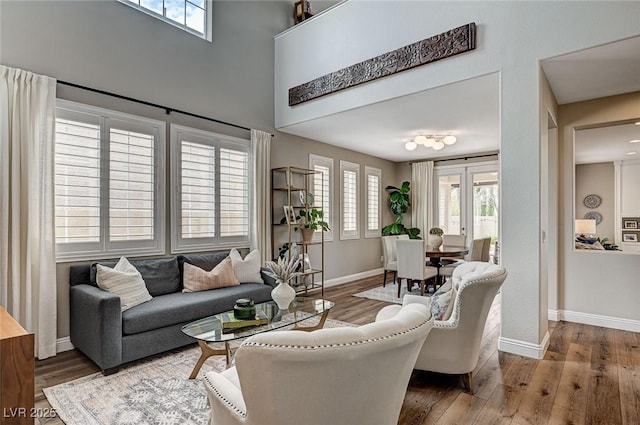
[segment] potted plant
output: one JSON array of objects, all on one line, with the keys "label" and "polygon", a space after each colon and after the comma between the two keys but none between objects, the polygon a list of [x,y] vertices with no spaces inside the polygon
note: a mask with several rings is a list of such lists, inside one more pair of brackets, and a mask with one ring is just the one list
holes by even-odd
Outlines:
[{"label": "potted plant", "polygon": [[312,241],[314,232],[318,230],[328,231],[330,228],[327,222],[323,220],[323,211],[313,208],[310,209],[302,209],[300,212],[300,216],[303,222],[300,228],[302,235],[303,242],[308,243]]},{"label": "potted plant", "polygon": [[389,193],[389,198],[388,205],[392,212],[396,217],[395,221],[382,229],[382,235],[385,236],[393,235],[408,234],[411,239],[419,239],[420,228],[406,228],[402,222],[404,213],[407,213],[410,206],[410,198],[409,194],[410,190],[410,182],[405,180],[400,188],[393,186],[388,186],[385,188]]},{"label": "potted plant", "polygon": [[441,228],[437,227],[432,227],[429,231],[428,241],[428,245],[434,248],[438,248],[442,245],[443,241],[442,236],[444,232]]}]

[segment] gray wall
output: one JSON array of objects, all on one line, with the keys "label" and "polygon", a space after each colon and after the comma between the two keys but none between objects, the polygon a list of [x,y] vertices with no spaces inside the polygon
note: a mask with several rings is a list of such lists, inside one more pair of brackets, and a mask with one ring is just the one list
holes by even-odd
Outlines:
[{"label": "gray wall", "polygon": [[[308,154],[312,153],[334,158],[336,177],[341,159],[383,169],[383,186],[399,183],[396,175],[398,166],[391,162],[279,132],[273,128],[274,104],[273,95],[274,67],[273,36],[292,25],[292,3],[288,1],[223,1],[214,3],[213,43],[202,40],[115,1],[14,1],[0,0],[0,63],[51,76],[59,79],[108,91],[267,131],[276,134],[272,147],[272,166],[293,165],[304,167],[308,165]],[[360,240],[342,241],[337,237],[326,246],[326,280],[380,268],[381,249],[379,239],[364,239],[364,233]],[[248,132],[173,114],[167,117],[163,111],[59,85],[58,97],[236,136],[248,138]],[[69,335],[68,298],[68,263],[60,263],[57,272],[58,320],[58,335],[62,337]],[[319,11],[336,2],[314,2],[314,10]],[[391,221],[387,206],[383,206],[383,225]],[[337,186],[333,205],[337,205],[339,191]],[[335,225],[334,233],[339,236],[339,228]]]}]

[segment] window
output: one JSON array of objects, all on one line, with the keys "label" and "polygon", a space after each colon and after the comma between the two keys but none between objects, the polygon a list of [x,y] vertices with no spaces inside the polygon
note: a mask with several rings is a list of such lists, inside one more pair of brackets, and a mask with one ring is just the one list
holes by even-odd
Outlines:
[{"label": "window", "polygon": [[360,168],[359,164],[344,161],[340,161],[341,189],[341,215],[342,219],[340,239],[360,239],[359,213],[359,188]]},{"label": "window", "polygon": [[367,213],[365,235],[366,238],[381,237],[380,214],[381,182],[381,170],[376,168],[365,166],[366,190],[366,199]]},{"label": "window", "polygon": [[[309,168],[320,173],[314,175],[313,186],[314,202],[314,206],[322,208],[324,219],[329,225],[330,229],[333,229],[334,222],[332,209],[333,191],[333,159],[312,154],[309,154]],[[325,241],[333,241],[333,230],[330,230],[324,233],[324,237]]]},{"label": "window", "polygon": [[228,246],[236,247],[243,243],[249,245],[250,226],[249,221],[251,181],[250,170],[250,141],[180,126],[171,125],[172,169],[171,177],[172,209],[172,252],[176,253]]},{"label": "window", "polygon": [[56,112],[55,199],[56,245],[57,258],[71,260],[103,258],[109,256],[137,254],[141,255],[158,254],[164,252],[164,194],[159,188],[161,183],[160,172],[164,167],[164,123],[65,101],[59,101]]},{"label": "window", "polygon": [[193,34],[210,41],[212,40],[212,0],[119,0],[120,2]]}]

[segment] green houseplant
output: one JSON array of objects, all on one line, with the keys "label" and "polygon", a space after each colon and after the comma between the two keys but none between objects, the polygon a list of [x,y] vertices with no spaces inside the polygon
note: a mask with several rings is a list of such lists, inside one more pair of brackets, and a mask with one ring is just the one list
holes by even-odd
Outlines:
[{"label": "green houseplant", "polygon": [[330,228],[327,222],[323,220],[323,211],[319,210],[315,208],[312,208],[307,210],[305,209],[300,210],[300,217],[304,223],[300,226],[303,239],[303,242],[310,242],[313,237],[313,233],[318,230],[328,231]]},{"label": "green houseplant", "polygon": [[400,188],[390,185],[385,188],[389,193],[389,197],[388,204],[391,211],[396,217],[394,222],[382,228],[382,236],[406,234],[412,239],[419,239],[420,228],[406,228],[402,222],[404,214],[408,212],[410,205],[410,182],[405,180]]}]

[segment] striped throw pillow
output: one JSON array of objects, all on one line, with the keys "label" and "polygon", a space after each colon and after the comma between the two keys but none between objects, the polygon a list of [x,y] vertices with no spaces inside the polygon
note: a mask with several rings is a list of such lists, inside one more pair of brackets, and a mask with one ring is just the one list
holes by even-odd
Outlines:
[{"label": "striped throw pillow", "polygon": [[184,276],[183,280],[184,286],[183,293],[190,292],[195,292],[231,286],[236,286],[240,284],[233,270],[231,257],[227,257],[209,272],[186,262],[184,264]]},{"label": "striped throw pillow", "polygon": [[138,270],[123,256],[113,269],[99,264],[97,264],[96,279],[98,286],[104,290],[115,294],[119,296],[121,300],[121,312],[152,299],[147,289],[144,281]]}]

